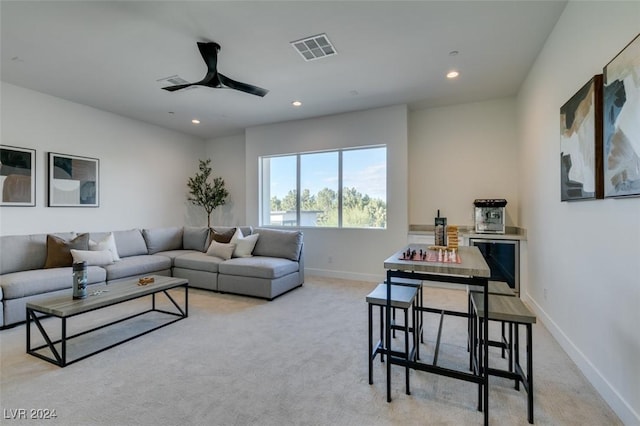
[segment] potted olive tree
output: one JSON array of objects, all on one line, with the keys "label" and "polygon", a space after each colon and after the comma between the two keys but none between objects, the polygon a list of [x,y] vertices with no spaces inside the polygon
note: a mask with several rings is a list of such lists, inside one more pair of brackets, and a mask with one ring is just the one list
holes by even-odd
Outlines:
[{"label": "potted olive tree", "polygon": [[212,169],[210,165],[211,159],[199,160],[199,172],[194,177],[190,177],[187,184],[189,189],[188,199],[192,204],[203,207],[207,214],[207,225],[210,229],[210,217],[213,210],[219,206],[224,205],[229,194],[224,185],[224,180],[220,177],[213,178],[212,183],[210,180]]}]

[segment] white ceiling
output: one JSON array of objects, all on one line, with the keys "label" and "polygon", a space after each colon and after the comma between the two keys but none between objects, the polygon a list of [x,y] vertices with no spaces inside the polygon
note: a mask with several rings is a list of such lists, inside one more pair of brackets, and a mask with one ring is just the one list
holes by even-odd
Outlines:
[{"label": "white ceiling", "polygon": [[[477,101],[514,95],[563,10],[567,1],[277,1],[162,1],[1,1],[1,79],[6,82],[206,139],[240,133],[245,127],[405,103],[414,109]],[[231,78],[271,90],[264,98],[233,90],[200,88],[169,93],[158,80],[175,74],[191,82],[201,79],[207,70],[197,48],[196,41],[216,41],[223,47],[218,58],[218,70]],[[325,32],[338,51],[338,55],[306,63],[288,42]],[[444,76],[451,67],[461,71],[457,80],[447,80]],[[291,107],[292,100],[302,100],[303,107]],[[191,118],[201,119],[201,125],[192,125]]]}]

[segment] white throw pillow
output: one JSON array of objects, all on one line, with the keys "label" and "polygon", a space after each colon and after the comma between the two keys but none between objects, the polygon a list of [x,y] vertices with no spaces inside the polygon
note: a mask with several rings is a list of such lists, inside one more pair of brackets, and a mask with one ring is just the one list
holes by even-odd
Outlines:
[{"label": "white throw pillow", "polygon": [[252,257],[252,253],[258,240],[259,234],[253,234],[243,238],[239,238],[235,241],[236,245],[235,249],[233,253],[233,257]]},{"label": "white throw pillow", "polygon": [[114,236],[113,233],[109,233],[105,238],[98,242],[91,240],[89,242],[89,250],[94,251],[99,251],[108,250],[111,252],[113,261],[117,261],[121,260],[118,254]]},{"label": "white throw pillow", "polygon": [[74,263],[79,262],[85,261],[88,266],[94,265],[95,266],[101,266],[108,265],[113,263],[113,257],[111,251],[107,250],[97,251],[85,250],[81,250],[71,249],[71,254],[73,258]]},{"label": "white throw pillow", "polygon": [[237,227],[235,232],[233,236],[229,242],[235,244],[236,244],[238,239],[244,238],[244,236],[240,228],[241,227]]},{"label": "white throw pillow", "polygon": [[235,244],[229,243],[225,244],[216,242],[217,241],[212,241],[206,253],[207,255],[212,256],[218,257],[226,260],[230,259],[233,253],[236,246]]}]

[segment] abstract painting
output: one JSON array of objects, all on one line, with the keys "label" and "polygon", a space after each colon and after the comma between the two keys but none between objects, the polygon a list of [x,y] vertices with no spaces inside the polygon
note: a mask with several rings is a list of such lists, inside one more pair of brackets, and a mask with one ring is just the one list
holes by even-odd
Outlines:
[{"label": "abstract painting", "polygon": [[602,75],[595,76],[587,83],[568,101],[560,109],[560,123],[561,135],[560,139],[561,151],[561,201],[581,200],[603,198],[602,167]]},{"label": "abstract painting", "polygon": [[604,150],[603,157],[605,197],[640,196],[640,33],[604,68]]},{"label": "abstract painting", "polygon": [[0,206],[35,206],[35,150],[2,145],[0,145],[0,189],[1,193]]},{"label": "abstract painting", "polygon": [[49,207],[99,207],[99,159],[53,153],[49,153],[49,193],[48,195]]}]

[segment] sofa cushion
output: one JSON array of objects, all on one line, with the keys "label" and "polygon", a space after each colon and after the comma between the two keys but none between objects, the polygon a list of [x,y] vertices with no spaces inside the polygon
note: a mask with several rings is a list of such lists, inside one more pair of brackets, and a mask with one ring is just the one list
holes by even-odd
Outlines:
[{"label": "sofa cushion", "polygon": [[[97,242],[92,239],[89,240],[89,250],[96,251],[109,250],[112,254],[113,261],[119,261],[120,259],[117,250],[115,239],[113,233],[109,232],[102,238]],[[93,235],[90,236],[93,237]]]},{"label": "sofa cushion", "polygon": [[84,250],[88,250],[89,234],[85,233],[79,235],[72,239],[68,240],[58,236],[49,234],[47,237],[47,255],[44,267],[45,269],[72,266],[73,258],[70,251],[71,249]]},{"label": "sofa cushion", "polygon": [[183,231],[182,227],[172,227],[168,228],[163,228],[143,229],[142,233],[146,243],[149,254],[154,254],[158,252],[178,249],[182,249]]},{"label": "sofa cushion", "polygon": [[176,258],[183,255],[191,253],[201,253],[201,251],[191,250],[185,250],[179,249],[181,250],[174,250],[164,251],[156,253],[156,255],[159,255],[167,257],[171,260],[172,264],[172,266],[176,266],[174,264],[175,257]]},{"label": "sofa cushion", "polygon": [[233,237],[236,231],[235,227],[230,228],[226,227],[217,227],[211,229],[211,239],[219,243],[229,243]]},{"label": "sofa cushion", "polygon": [[218,268],[220,274],[232,275],[270,279],[275,279],[295,272],[299,270],[299,263],[290,260],[278,257],[253,256],[249,258],[234,258],[221,263]]},{"label": "sofa cushion", "polygon": [[98,251],[80,250],[71,249],[71,254],[73,258],[74,263],[86,262],[88,267],[92,265],[99,266],[111,264],[114,262],[113,257],[111,251],[107,250]]},{"label": "sofa cushion", "polygon": [[197,250],[201,252],[205,251],[207,247],[206,245],[209,235],[209,228],[203,227],[183,227],[183,240],[182,245],[184,250]]},{"label": "sofa cushion", "polygon": [[174,259],[174,266],[185,269],[205,271],[206,272],[218,272],[219,264],[223,262],[222,258],[207,255],[207,254],[199,252],[194,252],[179,256]]},{"label": "sofa cushion", "polygon": [[298,261],[303,241],[303,235],[301,231],[289,231],[264,228],[257,228],[252,231],[260,235],[253,251],[253,256],[259,256],[278,257],[288,259],[294,261]]},{"label": "sofa cushion", "polygon": [[[13,299],[50,292],[67,288],[71,289],[73,284],[73,272],[71,267],[66,267],[62,268],[56,268],[32,270],[7,274],[0,276],[0,285],[2,288],[4,300]],[[89,266],[87,269],[87,284],[92,284],[106,281],[106,272],[103,268],[96,266]],[[71,291],[69,295],[71,298]]]},{"label": "sofa cushion", "polygon": [[119,262],[104,266],[104,268],[107,272],[107,281],[134,276],[148,274],[155,272],[166,270],[171,268],[171,259],[168,257],[160,255],[138,255],[124,258]]},{"label": "sofa cushion", "polygon": [[226,260],[230,259],[235,249],[236,245],[232,243],[220,243],[214,240],[211,243],[206,253],[209,256],[214,256]]},{"label": "sofa cushion", "polygon": [[145,255],[149,253],[144,239],[139,229],[130,229],[132,230],[117,231],[113,232],[114,238],[115,239],[118,253],[121,258],[130,256]]},{"label": "sofa cushion", "polygon": [[30,235],[22,235],[0,236],[0,274],[6,274],[14,272],[38,269],[43,268],[46,260],[47,251],[46,244],[46,234],[34,234]]}]

